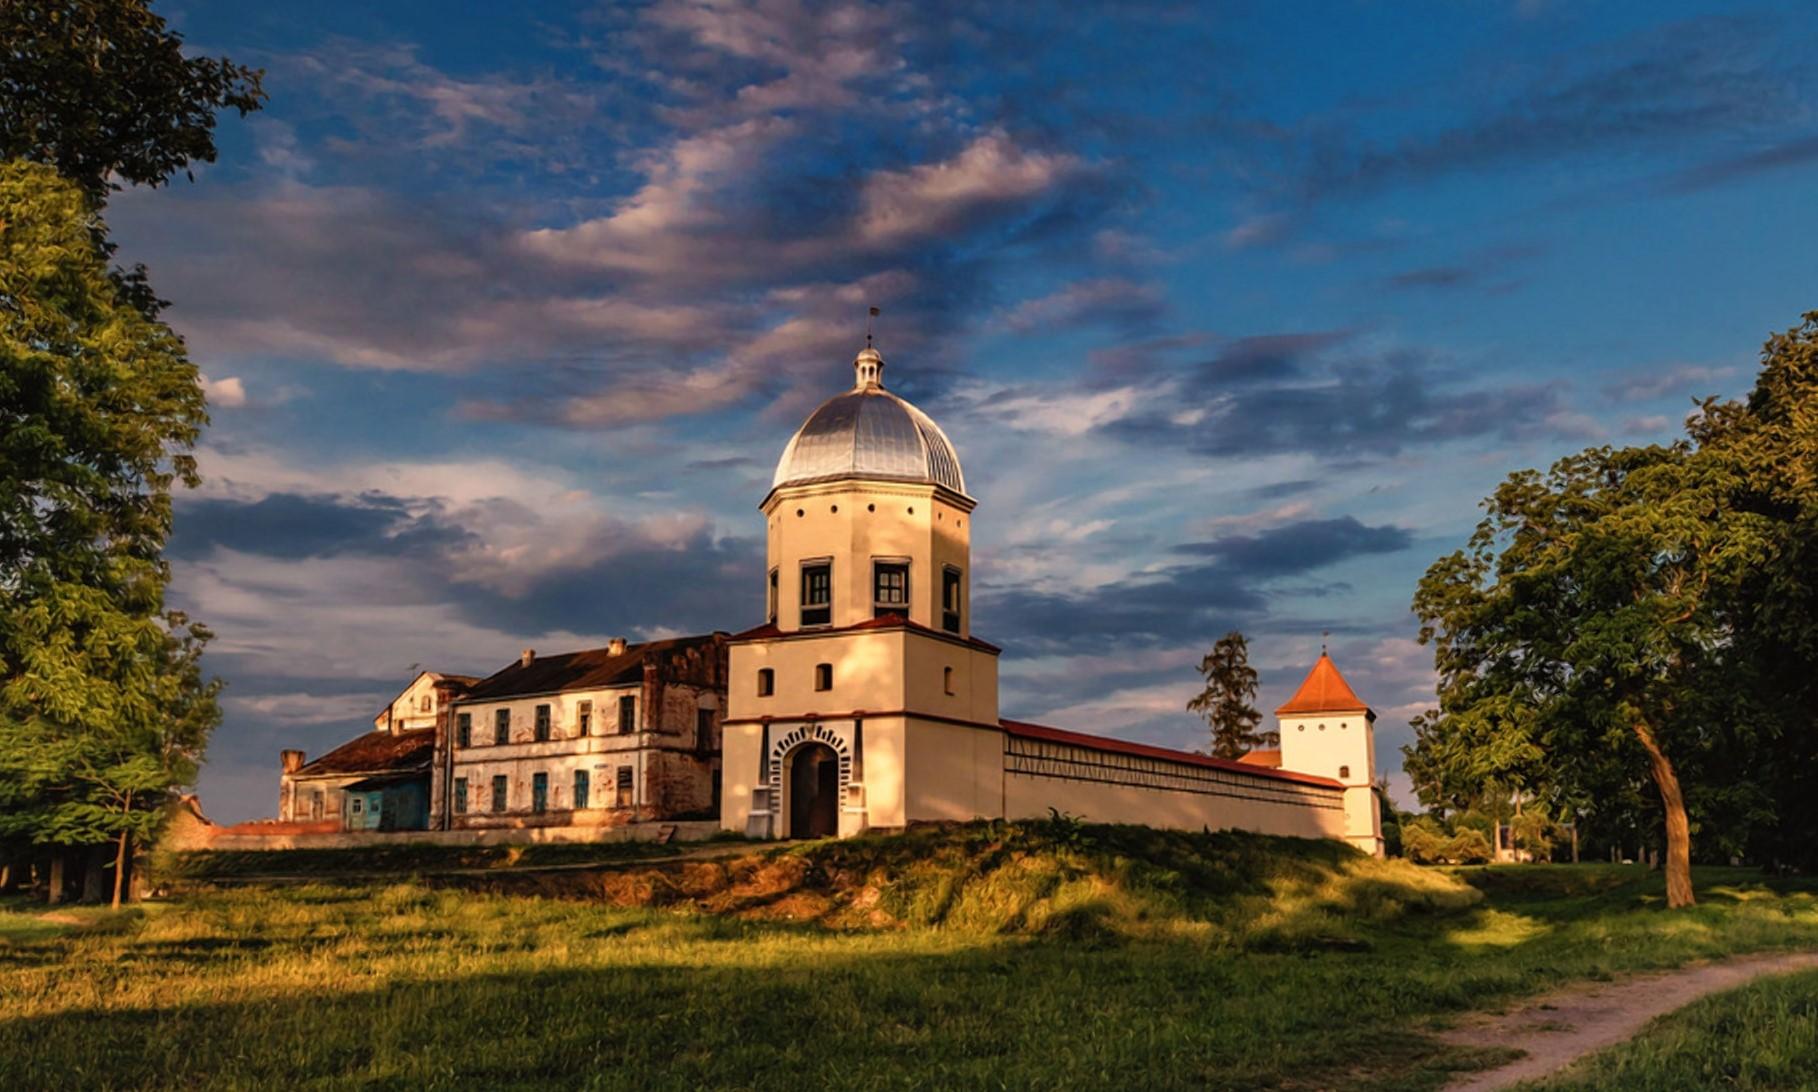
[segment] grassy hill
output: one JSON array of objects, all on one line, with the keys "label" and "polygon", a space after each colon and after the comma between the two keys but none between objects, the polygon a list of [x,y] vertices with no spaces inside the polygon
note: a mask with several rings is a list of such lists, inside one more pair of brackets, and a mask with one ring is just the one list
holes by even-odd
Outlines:
[{"label": "grassy hill", "polygon": [[768,850],[731,845],[723,858],[544,871],[504,868],[458,873],[423,865],[420,879],[191,889],[171,900],[122,913],[0,905],[0,1049],[11,1085],[154,1088],[333,1087],[862,1088],[1426,1088],[1497,1051],[1450,1048],[1429,1033],[1456,1014],[1569,981],[1766,947],[1818,947],[1818,898],[1810,882],[1768,881],[1741,870],[1699,870],[1701,904],[1690,913],[1663,913],[1660,878],[1635,866],[1540,866],[1444,871],[1370,860],[1336,845],[1227,834],[1180,834],[1058,823],[968,825]]},{"label": "grassy hill", "polygon": [[1350,947],[1367,944],[1371,930],[1411,915],[1455,914],[1480,902],[1481,892],[1449,874],[1365,856],[1337,843],[1229,832],[1191,833],[1056,820],[1017,823],[985,822],[920,826],[903,833],[815,843],[724,858],[629,865],[596,872],[494,874],[451,881],[498,893],[601,899],[616,906],[688,908],[758,920],[812,922],[836,928],[933,928],[985,935],[1046,935],[1079,939],[1171,936],[1255,948]]}]

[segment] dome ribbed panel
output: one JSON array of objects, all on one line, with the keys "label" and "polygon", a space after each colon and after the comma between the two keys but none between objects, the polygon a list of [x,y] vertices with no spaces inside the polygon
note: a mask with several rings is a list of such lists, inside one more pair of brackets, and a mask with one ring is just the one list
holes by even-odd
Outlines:
[{"label": "dome ribbed panel", "polygon": [[964,493],[963,473],[951,444],[935,423],[913,406],[883,389],[848,391],[829,400],[812,414],[786,447],[776,471],[772,487],[843,478],[866,478],[926,482]]}]

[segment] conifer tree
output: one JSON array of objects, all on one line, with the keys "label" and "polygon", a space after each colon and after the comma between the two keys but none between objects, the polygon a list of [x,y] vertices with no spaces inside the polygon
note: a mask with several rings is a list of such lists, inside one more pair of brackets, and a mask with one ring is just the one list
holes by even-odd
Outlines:
[{"label": "conifer tree", "polygon": [[1259,675],[1248,663],[1247,642],[1242,633],[1234,630],[1218,640],[1211,651],[1202,658],[1198,670],[1205,679],[1204,689],[1187,703],[1187,710],[1206,718],[1210,731],[1211,754],[1233,760],[1262,743],[1261,715],[1254,705]]}]

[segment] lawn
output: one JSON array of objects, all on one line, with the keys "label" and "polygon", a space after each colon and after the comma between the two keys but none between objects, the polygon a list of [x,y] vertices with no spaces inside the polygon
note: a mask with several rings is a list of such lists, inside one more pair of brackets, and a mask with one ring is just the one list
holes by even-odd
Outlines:
[{"label": "lawn", "polygon": [[1534,1087],[1550,1092],[1620,1090],[1663,1092],[1713,1089],[1770,1090],[1809,1088],[1818,1082],[1818,971],[1765,978],[1745,987],[1708,998],[1654,1022],[1638,1038],[1587,1061],[1560,1078]]},{"label": "lawn", "polygon": [[1818,947],[1818,898],[1809,884],[1769,883],[1744,870],[1700,870],[1701,905],[1686,913],[1663,913],[1659,880],[1639,868],[1537,866],[1441,873],[1367,859],[1330,845],[1224,835],[1160,836],[1124,828],[1025,832],[975,828],[798,849],[815,886],[857,891],[820,919],[850,923],[852,905],[875,905],[887,926],[838,929],[672,907],[630,907],[409,882],[196,890],[152,911],[61,923],[52,933],[17,902],[0,906],[0,1050],[11,1087],[379,1087],[914,1088],[1437,1086],[1451,1069],[1498,1056],[1448,1049],[1425,1033],[1452,1014],[1567,981],[1764,947]]}]

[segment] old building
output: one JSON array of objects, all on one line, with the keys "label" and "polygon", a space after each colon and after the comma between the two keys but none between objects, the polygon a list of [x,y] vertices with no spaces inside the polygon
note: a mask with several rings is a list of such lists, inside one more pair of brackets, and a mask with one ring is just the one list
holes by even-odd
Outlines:
[{"label": "old building", "polygon": [[[473,676],[422,671],[373,720],[374,728],[310,762],[302,750],[282,751],[278,819],[287,822],[337,823],[344,830],[427,828],[439,787],[434,772],[439,740],[438,726],[445,725],[453,699],[478,680]],[[370,810],[376,803],[381,809],[376,817]]]},{"label": "old building", "polygon": [[1283,768],[1233,761],[1004,719],[998,711],[998,648],[972,635],[970,541],[974,509],[953,444],[927,415],[884,388],[882,356],[869,346],[854,360],[855,385],[817,408],[786,446],[761,509],[767,526],[766,622],[731,639],[722,827],[761,838],[847,835],[922,821],[1046,816],[1051,808],[1095,820],[1181,828],[1235,828],[1298,836],[1342,838],[1379,853],[1373,818],[1359,802],[1372,774],[1369,711],[1351,695],[1344,710],[1298,709],[1284,723]]},{"label": "old building", "polygon": [[725,701],[726,634],[713,634],[632,644],[619,640],[599,648],[544,657],[527,649],[516,662],[475,684],[452,708],[451,750],[444,776],[449,791],[438,824],[453,829],[563,825],[616,825],[637,820],[712,817],[719,811],[721,719]]}]

